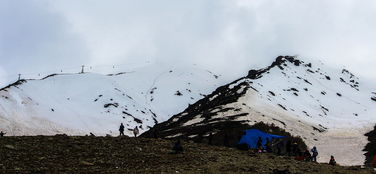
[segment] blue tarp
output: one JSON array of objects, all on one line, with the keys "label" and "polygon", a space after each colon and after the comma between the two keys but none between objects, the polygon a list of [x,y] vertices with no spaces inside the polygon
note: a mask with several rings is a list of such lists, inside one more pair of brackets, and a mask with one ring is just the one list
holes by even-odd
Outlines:
[{"label": "blue tarp", "polygon": [[262,139],[262,143],[265,149],[266,142],[268,138],[270,142],[273,138],[276,139],[284,138],[284,136],[275,135],[266,133],[257,129],[248,129],[250,130],[245,130],[245,133],[240,140],[238,144],[247,144],[249,148],[256,149],[257,147],[257,142],[260,136]]}]

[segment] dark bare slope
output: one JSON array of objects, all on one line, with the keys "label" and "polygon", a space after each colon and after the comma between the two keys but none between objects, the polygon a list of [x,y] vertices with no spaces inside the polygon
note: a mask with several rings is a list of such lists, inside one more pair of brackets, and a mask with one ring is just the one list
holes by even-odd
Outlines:
[{"label": "dark bare slope", "polygon": [[318,164],[302,162],[298,162],[288,157],[280,157],[269,154],[253,154],[249,152],[222,147],[204,145],[200,144],[183,142],[183,146],[187,151],[183,154],[174,155],[169,153],[173,142],[159,139],[129,138],[93,137],[74,137],[60,136],[48,137],[39,136],[35,137],[8,137],[0,138],[0,173],[99,173],[203,173],[273,173],[273,170],[287,170],[292,173],[372,173],[370,170],[353,167],[348,167],[330,166],[326,164]]},{"label": "dark bare slope", "polygon": [[373,158],[376,154],[376,126],[373,128],[375,129],[370,132],[364,135],[368,137],[368,139],[369,143],[366,146],[364,150],[365,152],[366,150],[365,157],[366,155],[366,160],[365,164],[368,166],[373,166]]}]

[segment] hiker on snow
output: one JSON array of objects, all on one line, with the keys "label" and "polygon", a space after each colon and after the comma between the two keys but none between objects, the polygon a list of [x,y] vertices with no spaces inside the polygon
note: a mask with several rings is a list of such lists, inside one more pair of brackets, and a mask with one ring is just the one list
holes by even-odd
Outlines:
[{"label": "hiker on snow", "polygon": [[119,129],[120,135],[120,136],[124,136],[124,128],[125,128],[122,122]]},{"label": "hiker on snow", "polygon": [[6,133],[5,134],[2,130],[0,133],[0,137],[3,137]]},{"label": "hiker on snow", "polygon": [[336,160],[335,162],[334,156],[331,156],[329,163],[329,165],[331,165],[335,166],[336,164]]},{"label": "hiker on snow", "polygon": [[133,129],[134,137],[137,137],[138,133],[139,135],[139,130],[137,126]]},{"label": "hiker on snow", "polygon": [[176,143],[174,145],[172,149],[172,150],[174,154],[183,153],[183,151],[184,151],[182,146],[181,143],[180,139],[178,139]]},{"label": "hiker on snow", "polygon": [[317,148],[315,146],[311,149],[312,155],[312,160],[313,162],[317,162],[317,158],[318,154]]}]

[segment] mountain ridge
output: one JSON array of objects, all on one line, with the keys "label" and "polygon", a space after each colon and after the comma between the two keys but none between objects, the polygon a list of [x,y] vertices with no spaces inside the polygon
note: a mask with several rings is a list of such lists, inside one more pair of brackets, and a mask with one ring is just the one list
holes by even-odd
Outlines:
[{"label": "mountain ridge", "polygon": [[[275,125],[286,130],[296,136],[301,136],[309,146],[318,146],[322,155],[319,161],[327,161],[331,154],[339,157],[339,163],[347,165],[360,165],[364,163],[363,148],[369,142],[364,134],[371,130],[376,122],[374,106],[376,102],[372,101],[370,96],[374,90],[365,83],[361,83],[359,79],[346,69],[335,71],[326,67],[321,63],[306,63],[291,56],[280,56],[268,67],[257,70],[250,70],[246,76],[218,88],[211,94],[192,105],[184,111],[174,116],[167,121],[156,125],[153,129],[146,132],[144,136],[151,136],[154,130],[163,137],[170,138],[181,138],[185,137],[194,139],[198,137],[208,138],[210,133],[214,134],[224,128],[224,124],[248,125],[252,125],[259,122]],[[337,144],[345,146],[342,150],[351,150],[351,153],[346,154],[335,149]],[[191,131],[199,128],[201,131]],[[231,101],[226,104],[226,100]]]}]

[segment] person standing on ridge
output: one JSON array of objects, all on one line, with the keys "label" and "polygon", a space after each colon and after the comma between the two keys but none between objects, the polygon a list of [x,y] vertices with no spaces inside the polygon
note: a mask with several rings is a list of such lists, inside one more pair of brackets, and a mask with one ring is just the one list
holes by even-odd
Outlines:
[{"label": "person standing on ridge", "polygon": [[125,128],[122,122],[119,129],[120,135],[120,136],[124,136],[124,128]]},{"label": "person standing on ridge", "polygon": [[2,131],[0,133],[0,137],[3,137],[6,133]]},{"label": "person standing on ridge", "polygon": [[137,137],[138,133],[139,135],[139,130],[137,126],[133,129],[134,137]]},{"label": "person standing on ridge", "polygon": [[336,160],[335,162],[334,156],[331,156],[329,163],[329,165],[331,165],[335,166],[336,164]]},{"label": "person standing on ridge", "polygon": [[311,149],[312,155],[312,160],[313,162],[317,162],[317,158],[318,154],[317,148],[315,146]]}]

